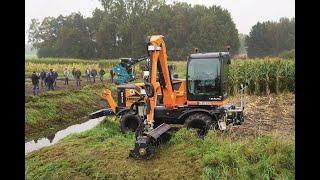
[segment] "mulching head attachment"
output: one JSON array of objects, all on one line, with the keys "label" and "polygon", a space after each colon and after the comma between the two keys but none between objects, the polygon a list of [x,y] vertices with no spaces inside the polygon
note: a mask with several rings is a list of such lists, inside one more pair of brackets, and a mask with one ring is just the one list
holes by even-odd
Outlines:
[{"label": "mulching head attachment", "polygon": [[135,146],[133,150],[130,150],[130,152],[129,156],[134,158],[136,159],[140,159],[147,160],[153,157],[156,151],[156,147],[161,144],[169,140],[171,136],[170,135],[167,131],[171,128],[171,125],[163,123],[161,125],[149,132],[144,132],[143,135],[137,136]]},{"label": "mulching head attachment", "polygon": [[151,138],[147,136],[139,136],[136,141],[135,146],[133,150],[130,150],[130,152],[129,156],[134,158],[137,159],[147,160],[154,156],[156,147],[155,146],[155,145]]}]

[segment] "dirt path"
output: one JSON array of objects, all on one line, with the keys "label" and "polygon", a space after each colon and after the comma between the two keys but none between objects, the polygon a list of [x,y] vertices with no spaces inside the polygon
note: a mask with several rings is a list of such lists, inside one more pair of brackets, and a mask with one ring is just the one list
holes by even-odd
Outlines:
[{"label": "dirt path", "polygon": [[[269,134],[276,135],[282,138],[290,138],[295,136],[295,97],[293,93],[285,93],[280,95],[260,96],[246,96],[246,105],[244,113],[245,117],[245,122],[240,126],[232,126],[230,130],[241,136],[257,136],[265,134]],[[237,102],[237,98],[233,98],[232,102]]]}]

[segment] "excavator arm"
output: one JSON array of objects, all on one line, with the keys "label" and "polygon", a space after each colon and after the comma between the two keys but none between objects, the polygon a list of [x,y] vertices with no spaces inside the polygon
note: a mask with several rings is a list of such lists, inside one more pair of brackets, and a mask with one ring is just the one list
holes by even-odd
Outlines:
[{"label": "excavator arm", "polygon": [[[157,103],[158,94],[162,94],[163,100],[163,106],[168,109],[174,109],[176,106],[175,102],[176,98],[172,85],[167,61],[167,57],[166,46],[164,40],[164,36],[160,35],[153,35],[148,40],[148,54],[150,57],[150,75],[148,79],[145,83],[145,88],[147,96],[146,104],[147,110],[146,114],[147,116],[144,122],[144,125],[140,124],[137,130],[136,135],[137,135],[134,149],[130,150],[130,156],[139,159],[150,159],[154,155],[156,146],[159,142],[163,142],[168,139],[169,135],[165,133],[174,126],[164,123],[155,128],[154,127],[154,114]],[[159,72],[159,81],[157,81],[157,76]]]},{"label": "excavator arm", "polygon": [[150,57],[145,56],[147,57],[136,58],[132,58],[130,62],[129,63],[131,66],[135,64],[148,59]]},{"label": "excavator arm", "polygon": [[[148,98],[147,103],[148,101],[147,108],[147,116],[146,123],[149,127],[153,128],[154,116],[154,109],[156,105],[157,101],[157,94],[162,92],[163,96],[163,102],[165,107],[172,110],[175,106],[175,94],[174,94],[171,82],[170,77],[167,60],[167,56],[166,47],[164,40],[164,36],[160,35],[155,35],[150,37],[148,44],[148,53],[150,57],[150,66],[151,64],[149,81],[145,84],[147,92]],[[160,84],[160,82],[157,82],[157,73],[161,71],[162,77],[163,75],[164,84]]]},{"label": "excavator arm", "polygon": [[106,89],[103,93],[103,99],[109,104],[110,108],[102,109],[97,111],[90,114],[89,113],[89,118],[92,119],[104,116],[113,115],[114,115],[118,112],[116,112],[117,107],[118,107],[116,102],[114,100],[111,94],[111,91],[108,89]]}]

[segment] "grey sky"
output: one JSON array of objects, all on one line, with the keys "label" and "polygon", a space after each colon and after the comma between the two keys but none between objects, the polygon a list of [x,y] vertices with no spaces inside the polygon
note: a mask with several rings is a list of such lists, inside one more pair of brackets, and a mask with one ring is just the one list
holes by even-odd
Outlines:
[{"label": "grey sky", "polygon": [[[226,9],[230,12],[233,19],[239,32],[240,33],[249,34],[251,27],[259,21],[259,22],[270,20],[277,21],[281,17],[288,17],[290,18],[295,17],[295,0],[179,0],[177,1],[186,2],[192,4],[200,4],[208,6],[215,5],[220,5],[221,7]],[[41,20],[45,17],[50,16],[56,17],[61,14],[66,16],[72,12],[80,12],[86,17],[91,16],[92,11],[96,8],[102,9],[102,7],[98,0],[26,0],[25,13],[25,29],[28,29],[30,23],[32,18],[36,18]],[[167,0],[167,3],[171,3],[178,0]],[[27,31],[26,33],[26,43],[27,41]]]}]

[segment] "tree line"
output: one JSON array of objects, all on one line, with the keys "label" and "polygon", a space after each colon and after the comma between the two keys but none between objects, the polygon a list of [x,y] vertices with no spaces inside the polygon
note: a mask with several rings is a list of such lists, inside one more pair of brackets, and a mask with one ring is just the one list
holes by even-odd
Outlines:
[{"label": "tree line", "polygon": [[116,58],[128,56],[141,56],[146,54],[146,40],[147,35],[160,34],[164,35],[168,51],[168,55],[170,59],[184,59],[197,47],[200,52],[217,51],[225,51],[227,45],[230,45],[233,53],[237,53],[240,45],[238,36],[238,32],[229,12],[227,10],[215,5],[208,7],[201,5],[192,5],[182,2],[176,2],[172,4],[167,4],[162,0],[100,0],[104,10],[95,9],[91,17],[84,18],[80,13],[73,13],[67,16],[47,17],[41,22],[33,18],[29,30],[29,41],[38,51],[37,55],[40,57],[59,57],[91,59],[98,58]]},{"label": "tree line", "polygon": [[92,59],[101,58],[106,59],[123,57],[142,56],[146,54],[146,39],[147,35],[160,34],[164,35],[168,51],[169,58],[178,60],[185,59],[196,47],[201,52],[225,51],[227,44],[231,46],[232,54],[246,54],[251,58],[258,57],[283,55],[287,57],[294,57],[295,41],[295,19],[281,18],[279,22],[270,21],[264,22],[259,22],[252,27],[249,35],[239,34],[229,12],[227,10],[215,5],[207,7],[202,5],[196,5],[192,6],[184,2],[175,2],[172,4],[166,4],[164,0],[100,0],[104,10],[99,9],[95,9],[91,17],[84,18],[80,13],[73,13],[67,16],[47,17],[41,22],[33,18],[29,30],[29,41],[37,51],[38,57],[56,57],[73,58]]},{"label": "tree line", "polygon": [[260,23],[260,21],[252,27],[249,36],[246,37],[247,53],[249,58],[259,57],[272,56],[285,56],[284,55],[289,57],[293,55],[294,57],[295,41],[295,18],[290,19],[288,18],[282,18],[278,21],[280,22],[268,21]]}]

